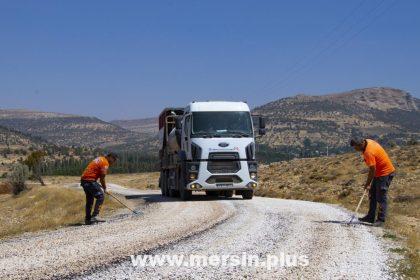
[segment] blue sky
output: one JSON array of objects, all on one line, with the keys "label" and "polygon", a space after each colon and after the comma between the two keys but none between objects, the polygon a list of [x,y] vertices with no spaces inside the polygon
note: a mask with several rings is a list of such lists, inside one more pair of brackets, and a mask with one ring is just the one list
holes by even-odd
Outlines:
[{"label": "blue sky", "polygon": [[97,116],[105,120],[156,116],[164,106],[182,106],[193,100],[245,100],[253,107],[276,99],[301,93],[322,94],[373,86],[390,86],[406,90],[420,98],[420,16],[420,0],[279,1],[218,0],[206,1],[0,1],[0,108],[23,108]]}]

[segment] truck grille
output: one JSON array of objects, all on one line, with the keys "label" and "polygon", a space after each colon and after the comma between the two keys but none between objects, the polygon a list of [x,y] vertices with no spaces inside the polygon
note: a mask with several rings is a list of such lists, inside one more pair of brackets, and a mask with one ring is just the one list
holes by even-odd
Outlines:
[{"label": "truck grille", "polygon": [[208,165],[207,163],[207,168],[209,172],[214,174],[221,173],[235,173],[239,171],[240,169],[239,153],[210,153],[209,156]]}]

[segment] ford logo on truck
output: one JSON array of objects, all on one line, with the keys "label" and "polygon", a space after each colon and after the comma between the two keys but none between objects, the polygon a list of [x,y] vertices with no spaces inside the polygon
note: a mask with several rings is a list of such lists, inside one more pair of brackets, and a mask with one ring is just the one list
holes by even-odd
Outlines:
[{"label": "ford logo on truck", "polygon": [[228,147],[229,145],[229,143],[223,142],[222,142],[218,144],[220,147]]}]

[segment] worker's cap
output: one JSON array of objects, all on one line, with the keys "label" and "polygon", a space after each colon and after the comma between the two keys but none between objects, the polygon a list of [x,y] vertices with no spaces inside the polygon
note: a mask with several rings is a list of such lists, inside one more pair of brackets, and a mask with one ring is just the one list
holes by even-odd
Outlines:
[{"label": "worker's cap", "polygon": [[116,153],[112,152],[111,152],[107,154],[107,157],[111,157],[115,159],[116,161],[118,159],[118,155]]},{"label": "worker's cap", "polygon": [[350,146],[354,147],[355,146],[361,146],[363,144],[364,140],[363,138],[354,138],[350,140]]}]

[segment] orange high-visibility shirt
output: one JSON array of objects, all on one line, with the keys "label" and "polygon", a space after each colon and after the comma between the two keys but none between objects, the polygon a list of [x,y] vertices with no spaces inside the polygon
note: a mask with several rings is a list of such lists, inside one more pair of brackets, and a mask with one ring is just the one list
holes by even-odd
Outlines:
[{"label": "orange high-visibility shirt", "polygon": [[375,173],[375,177],[387,176],[388,175],[395,171],[395,169],[388,155],[381,145],[373,140],[369,139],[366,139],[367,143],[366,149],[363,153],[363,155],[366,165],[370,167],[374,165],[376,169]]},{"label": "orange high-visibility shirt", "polygon": [[81,178],[82,180],[91,181],[96,181],[102,175],[106,175],[109,167],[109,163],[107,159],[106,158],[101,156],[97,158],[90,162],[84,171]]}]

